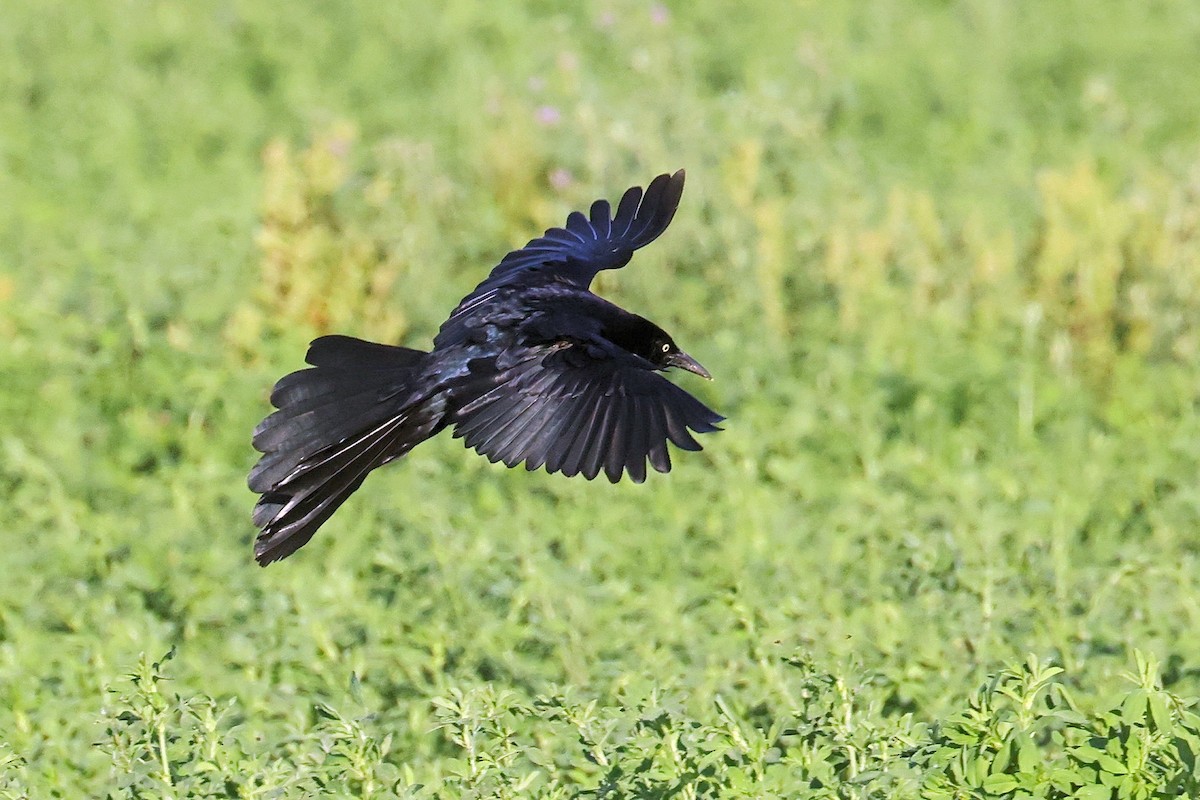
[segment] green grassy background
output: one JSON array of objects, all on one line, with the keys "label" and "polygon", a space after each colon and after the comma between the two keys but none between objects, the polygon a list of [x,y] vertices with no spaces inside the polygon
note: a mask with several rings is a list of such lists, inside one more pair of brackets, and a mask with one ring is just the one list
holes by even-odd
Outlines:
[{"label": "green grassy background", "polygon": [[[0,12],[0,545],[0,797],[536,796],[1045,797],[1146,797],[1194,790],[1200,726],[1185,708],[1200,692],[1200,419],[1200,147],[1200,7],[1184,0],[1137,2],[632,3],[418,4],[11,0]],[[593,483],[494,467],[445,436],[375,476],[298,556],[264,571],[251,563],[250,436],[274,379],[300,365],[306,341],[329,330],[426,347],[440,320],[506,251],[590,201],[683,166],[689,183],[672,231],[598,290],[661,324],[718,379],[677,379],[730,418],[726,430],[642,486]]]}]

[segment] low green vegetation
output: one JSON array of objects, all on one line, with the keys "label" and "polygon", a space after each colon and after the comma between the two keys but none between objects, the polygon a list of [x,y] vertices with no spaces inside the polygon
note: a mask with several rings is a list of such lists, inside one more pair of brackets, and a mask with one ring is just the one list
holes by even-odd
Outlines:
[{"label": "low green vegetation", "polygon": [[[487,12],[473,4],[74,3],[15,0],[0,15],[0,476],[5,517],[0,602],[0,797],[432,797],[1156,798],[1200,795],[1200,482],[1200,147],[1199,13],[1192,3],[830,3],[513,5]],[[616,486],[493,466],[444,435],[374,476],[299,555],[263,571],[252,564],[248,441],[274,379],[299,366],[307,340],[328,330],[426,347],[440,320],[506,251],[590,201],[683,166],[689,183],[672,230],[622,271],[600,275],[598,291],[664,325],[718,380],[676,377],[730,420],[668,475]]]}]

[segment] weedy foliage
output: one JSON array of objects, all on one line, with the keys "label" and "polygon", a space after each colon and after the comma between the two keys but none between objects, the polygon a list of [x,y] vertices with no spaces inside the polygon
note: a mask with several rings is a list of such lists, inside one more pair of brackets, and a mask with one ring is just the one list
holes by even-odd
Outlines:
[{"label": "weedy foliage", "polygon": [[819,798],[1148,798],[1194,796],[1200,787],[1195,755],[1200,744],[1200,718],[1186,701],[1163,689],[1154,661],[1139,652],[1128,686],[1095,711],[1085,713],[1073,702],[1061,668],[1044,665],[1035,657],[990,676],[961,711],[934,723],[917,723],[908,715],[879,720],[879,680],[865,673],[833,674],[818,670],[808,657],[783,658],[788,700],[769,708],[735,709],[718,693],[711,708],[691,713],[682,691],[648,683],[625,688],[609,706],[565,688],[527,701],[487,683],[431,699],[433,722],[450,748],[435,772],[395,761],[386,710],[366,711],[357,676],[352,676],[346,700],[360,710],[348,715],[323,702],[315,707],[310,727],[281,742],[254,742],[232,701],[220,704],[206,696],[184,697],[167,689],[164,663],[143,660],[104,712],[107,738],[100,745],[112,758],[114,797],[265,797],[296,796],[566,798],[585,796],[666,798],[791,796]]},{"label": "weedy foliage", "polygon": [[[481,13],[474,4],[192,3],[9,2],[0,28],[0,546],[0,797],[419,797],[1158,798],[1195,796],[1200,680],[1200,414],[1200,161],[1195,53],[1200,17],[1186,1],[1088,3],[764,2],[733,12],[722,2],[510,4]],[[251,563],[250,435],[276,377],[299,366],[307,340],[328,330],[424,347],[447,312],[502,255],[582,205],[682,166],[689,186],[671,231],[625,270],[599,276],[598,292],[661,323],[718,378],[693,390],[731,419],[725,433],[660,481],[612,486],[497,469],[448,438],[420,446],[398,467],[381,470],[298,557],[264,571]]]}]

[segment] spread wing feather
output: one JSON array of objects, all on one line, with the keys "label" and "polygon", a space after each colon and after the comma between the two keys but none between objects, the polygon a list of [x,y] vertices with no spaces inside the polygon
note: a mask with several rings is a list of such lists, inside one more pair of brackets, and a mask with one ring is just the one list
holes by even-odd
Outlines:
[{"label": "spread wing feather", "polygon": [[526,356],[488,378],[485,390],[455,414],[455,435],[487,458],[513,466],[523,462],[531,470],[544,466],[547,471],[595,478],[602,470],[614,484],[626,472],[635,483],[645,480],[647,459],[655,470],[665,473],[671,469],[667,441],[689,451],[701,448],[691,434],[715,431],[722,417],[656,372],[647,369],[635,360],[573,344],[528,348]]},{"label": "spread wing feather", "polygon": [[435,348],[465,340],[471,334],[474,313],[487,308],[506,288],[519,285],[534,272],[544,270],[544,275],[586,290],[599,271],[624,267],[636,250],[651,243],[665,231],[674,217],[684,188],[685,172],[680,170],[673,174],[662,174],[653,179],[644,191],[639,186],[628,189],[621,198],[614,214],[608,200],[596,200],[586,216],[577,211],[569,215],[564,227],[551,228],[519,249],[510,252],[471,293],[462,300],[441,327],[435,341]]},{"label": "spread wing feather", "polygon": [[564,228],[551,228],[519,249],[507,254],[476,291],[502,284],[515,274],[533,267],[548,265],[553,267],[555,274],[586,289],[599,271],[623,267],[629,261],[634,251],[648,245],[665,231],[674,217],[684,187],[685,173],[680,170],[673,174],[662,174],[653,179],[644,192],[640,187],[632,187],[624,193],[613,216],[608,200],[598,200],[592,204],[588,217],[577,211],[569,215]]}]

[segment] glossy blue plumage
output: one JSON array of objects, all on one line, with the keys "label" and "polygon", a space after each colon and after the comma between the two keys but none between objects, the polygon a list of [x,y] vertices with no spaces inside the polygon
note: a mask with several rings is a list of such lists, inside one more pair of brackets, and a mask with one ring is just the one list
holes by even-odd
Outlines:
[{"label": "glossy blue plumage", "polygon": [[289,555],[305,543],[373,469],[400,456],[449,425],[466,444],[492,460],[592,479],[602,472],[614,483],[625,473],[637,483],[645,479],[647,462],[661,473],[671,470],[667,441],[685,450],[701,449],[691,432],[710,433],[722,417],[664,378],[660,371],[675,365],[709,377],[661,328],[594,295],[588,288],[598,271],[625,266],[635,250],[659,237],[672,220],[683,190],[684,172],[657,176],[646,189],[628,189],[613,213],[607,200],[595,201],[587,217],[574,211],[563,228],[554,228],[507,255],[472,293],[463,299],[437,333],[431,353],[334,336],[314,340],[306,360],[314,367],[288,375],[277,384],[271,398],[277,409],[255,430],[254,446],[264,454],[249,476],[250,489],[261,494],[253,520],[262,529],[255,544],[256,559],[264,565]]}]

